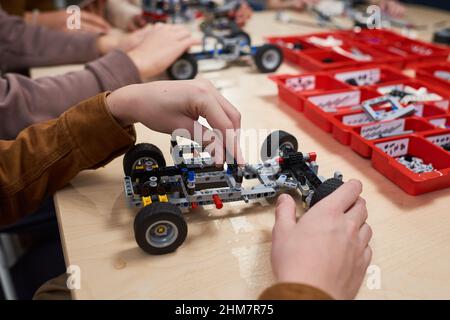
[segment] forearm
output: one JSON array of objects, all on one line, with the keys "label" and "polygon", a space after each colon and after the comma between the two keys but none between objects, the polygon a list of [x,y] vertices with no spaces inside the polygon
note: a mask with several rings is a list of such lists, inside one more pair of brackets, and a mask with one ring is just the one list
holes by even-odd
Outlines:
[{"label": "forearm", "polygon": [[93,169],[104,165],[130,148],[135,143],[135,133],[133,127],[122,128],[111,114],[106,105],[105,94],[101,94],[70,109],[57,119],[32,126],[21,132],[17,139],[9,141],[0,140],[0,225],[6,225],[14,222],[28,213],[33,212],[44,198],[52,194],[66,184],[81,171],[85,169]]},{"label": "forearm", "polygon": [[303,284],[295,283],[278,283],[268,288],[260,295],[259,299],[262,300],[329,300],[333,299],[330,295],[321,290],[311,286]]},{"label": "forearm", "polygon": [[20,69],[33,67],[75,63],[82,63],[93,60],[99,56],[97,48],[97,35],[78,32],[68,33],[55,31],[37,26],[28,25],[20,18],[7,15],[0,8],[0,67],[3,72]]},{"label": "forearm", "polygon": [[0,139],[14,139],[21,130],[35,123],[55,118],[72,106],[83,100],[105,91],[112,91],[126,85],[140,82],[139,72],[127,55],[120,51],[115,51],[87,65],[85,70],[74,72],[59,76],[42,78],[34,80],[19,75],[9,74],[0,80]]}]

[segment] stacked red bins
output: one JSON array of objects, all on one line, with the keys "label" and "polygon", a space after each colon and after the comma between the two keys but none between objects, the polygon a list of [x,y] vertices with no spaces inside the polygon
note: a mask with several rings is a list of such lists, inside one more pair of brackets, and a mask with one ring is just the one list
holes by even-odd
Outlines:
[{"label": "stacked red bins", "polygon": [[[331,133],[336,140],[345,145],[349,145],[355,152],[364,157],[372,159],[373,166],[409,194],[415,195],[439,189],[450,187],[450,153],[446,149],[450,139],[450,120],[449,105],[450,91],[439,86],[405,76],[397,69],[383,65],[378,66],[369,65],[336,70],[325,73],[321,72],[296,75],[282,75],[270,76],[278,85],[280,98],[298,111],[304,112],[306,117],[323,130]],[[421,97],[428,101],[404,101],[404,105],[412,105],[415,109],[414,115],[394,120],[374,122],[361,108],[361,102],[389,93],[395,90],[411,90],[415,92],[425,92]],[[397,160],[402,156],[422,158],[424,162],[433,166],[432,172],[415,173]],[[376,107],[376,112],[390,112],[391,106],[381,105]]]},{"label": "stacked red bins", "polygon": [[268,42],[279,45],[283,50],[286,59],[304,69],[313,71],[332,70],[357,66],[388,64],[394,67],[400,68],[422,62],[431,62],[445,61],[448,57],[450,50],[442,46],[411,39],[391,31],[364,29],[358,32],[350,31],[340,31],[276,37],[267,37]]}]

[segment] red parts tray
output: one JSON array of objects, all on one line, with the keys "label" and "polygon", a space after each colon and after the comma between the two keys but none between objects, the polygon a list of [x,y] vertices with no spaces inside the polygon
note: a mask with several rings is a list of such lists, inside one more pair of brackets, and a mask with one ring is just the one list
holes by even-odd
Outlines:
[{"label": "red parts tray", "polygon": [[[276,75],[269,77],[278,85],[279,98],[298,111],[303,112],[308,119],[326,132],[330,132],[337,141],[349,147],[361,156],[372,159],[372,163],[375,168],[409,194],[415,195],[439,189],[450,187],[450,154],[443,146],[450,142],[450,118],[449,105],[450,91],[441,86],[435,85],[406,76],[396,69],[385,65],[371,65],[337,70],[326,72],[308,73],[296,75]],[[386,90],[395,89],[403,90],[407,87],[412,90],[423,90],[436,96],[426,95],[432,98],[425,102],[411,102],[416,110],[415,115],[404,118],[386,121],[374,122],[363,111],[360,106],[363,101],[383,95]],[[397,158],[404,155],[422,158],[425,163],[432,164],[434,168],[433,172],[415,173],[399,162]],[[383,104],[374,108],[378,112],[388,112],[391,108]]]},{"label": "red parts tray", "polygon": [[450,90],[450,62],[444,62],[438,63],[434,62],[432,63],[418,64],[412,67],[416,70],[416,78],[437,86],[442,88],[446,90]]},{"label": "red parts tray", "polygon": [[304,69],[313,71],[330,70],[368,65],[388,64],[397,68],[403,68],[408,65],[424,62],[430,62],[445,61],[450,53],[449,49],[441,46],[411,39],[387,30],[373,30],[365,29],[358,32],[352,31],[342,31],[275,37],[267,37],[268,42],[279,45],[283,50],[286,60]]}]

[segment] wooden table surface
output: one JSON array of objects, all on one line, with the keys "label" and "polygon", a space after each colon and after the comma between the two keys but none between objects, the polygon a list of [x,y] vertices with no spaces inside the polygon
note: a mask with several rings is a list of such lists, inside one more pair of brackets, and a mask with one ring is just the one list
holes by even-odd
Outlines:
[{"label": "wooden table surface", "polygon": [[[162,256],[150,256],[142,252],[135,243],[132,226],[136,210],[127,208],[122,187],[122,156],[103,169],[82,173],[69,185],[55,195],[56,204],[65,257],[67,265],[78,265],[81,269],[81,289],[73,291],[74,298],[82,299],[254,299],[266,287],[274,282],[270,266],[271,232],[274,221],[274,206],[268,203],[226,204],[222,210],[210,209],[187,213],[189,232],[187,240],[177,252]],[[374,231],[372,245],[374,253],[372,264],[380,268],[381,288],[371,290],[364,282],[358,297],[363,299],[450,298],[450,189],[443,190],[415,197],[409,196],[372,167],[370,161],[359,156],[348,147],[341,145],[306,119],[303,114],[295,112],[278,100],[276,86],[264,75],[247,66],[236,66],[223,70],[204,73],[200,76],[211,79],[225,96],[242,112],[242,128],[283,129],[298,137],[301,151],[317,151],[320,174],[330,177],[336,169],[342,171],[345,179],[356,178],[362,181],[369,211],[369,221]],[[274,12],[256,13],[246,29],[250,32],[256,44],[266,35],[307,33],[323,29],[275,23]],[[169,160],[169,137],[149,130],[138,124],[138,142],[150,142],[159,146]],[[409,7],[408,17],[420,17],[419,23],[434,22],[450,18],[448,14],[434,10]],[[35,69],[32,76],[60,73],[77,67]],[[297,72],[295,68],[284,63],[278,73]],[[418,33],[420,38],[430,40],[430,30]],[[305,14],[297,14],[304,19],[314,20]]]}]

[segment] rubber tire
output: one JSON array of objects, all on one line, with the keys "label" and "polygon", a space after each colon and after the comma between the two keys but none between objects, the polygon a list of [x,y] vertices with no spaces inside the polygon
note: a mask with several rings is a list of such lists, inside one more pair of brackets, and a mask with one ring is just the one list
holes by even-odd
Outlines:
[{"label": "rubber tire", "polygon": [[251,46],[251,38],[249,34],[243,31],[238,31],[240,32],[233,33],[225,38],[230,38],[230,39],[238,37],[245,38],[248,46]]},{"label": "rubber tire", "polygon": [[321,200],[323,199],[332,193],[336,190],[342,185],[344,184],[342,180],[334,178],[331,178],[326,180],[315,190],[310,203],[310,207],[312,207]]},{"label": "rubber tire", "polygon": [[[168,77],[172,80],[185,80],[194,79],[198,72],[198,65],[197,61],[194,57],[194,56],[188,53],[185,53],[180,57],[167,69],[167,73]],[[178,78],[174,73],[173,68],[176,63],[181,60],[184,60],[188,62],[191,66],[192,67],[192,71],[187,78]]]},{"label": "rubber tire", "polygon": [[[257,49],[256,52],[253,57],[255,63],[259,71],[263,73],[268,73],[276,71],[282,63],[283,61],[283,55],[282,51],[278,46],[271,44],[265,44]],[[272,68],[266,68],[263,64],[262,58],[265,52],[269,51],[267,50],[276,50],[280,57],[280,60],[276,67]]]},{"label": "rubber tire", "polygon": [[[134,222],[134,231],[136,243],[144,251],[152,255],[159,255],[174,252],[177,248],[183,244],[187,236],[188,229],[187,227],[187,223],[179,208],[173,204],[165,202],[156,202],[142,208],[136,216]],[[178,229],[178,236],[172,244],[166,247],[153,247],[146,239],[146,233],[148,228],[154,223],[161,220],[167,220],[175,224]]]},{"label": "rubber tire", "polygon": [[146,143],[141,143],[136,145],[126,153],[123,159],[123,168],[125,176],[131,176],[132,171],[133,169],[133,165],[138,158],[148,157],[154,159],[156,163],[159,167],[166,167],[166,162],[162,152],[159,148],[152,144]]},{"label": "rubber tire", "polygon": [[[261,147],[260,155],[262,160],[266,161],[278,155],[280,150],[280,146],[286,143],[291,143],[293,146],[295,151],[298,151],[298,142],[296,137],[282,130],[278,130],[273,132],[267,136],[263,143]],[[279,146],[271,146],[272,139],[277,133],[279,136]]]}]

